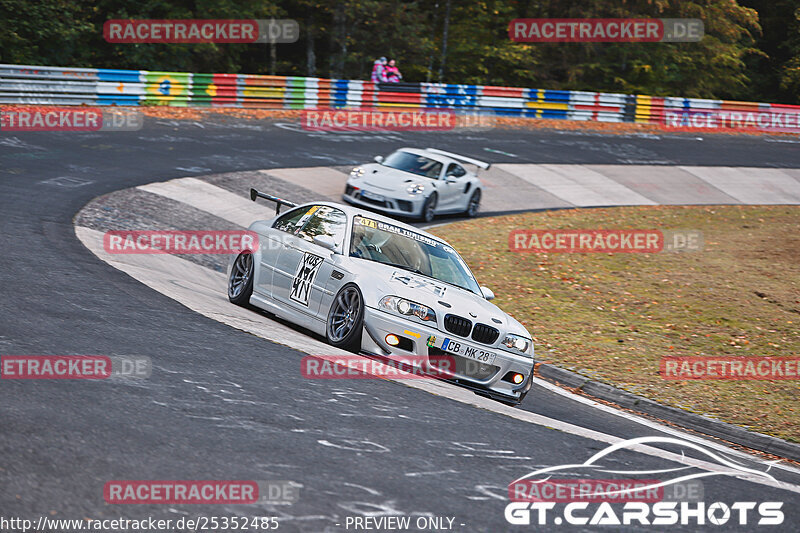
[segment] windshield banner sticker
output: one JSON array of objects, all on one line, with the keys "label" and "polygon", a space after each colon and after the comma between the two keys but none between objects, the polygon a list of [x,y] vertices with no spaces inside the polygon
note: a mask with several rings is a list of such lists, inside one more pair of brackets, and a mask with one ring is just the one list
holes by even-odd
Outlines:
[{"label": "windshield banner sticker", "polygon": [[437,248],[441,243],[433,239],[406,229],[382,222],[359,216],[354,217],[354,224],[361,225],[389,232],[413,239],[417,241]]},{"label": "windshield banner sticker", "polygon": [[290,297],[293,300],[308,306],[311,287],[323,262],[323,258],[319,256],[306,252],[303,257],[303,259],[298,265],[297,270],[293,279]]}]

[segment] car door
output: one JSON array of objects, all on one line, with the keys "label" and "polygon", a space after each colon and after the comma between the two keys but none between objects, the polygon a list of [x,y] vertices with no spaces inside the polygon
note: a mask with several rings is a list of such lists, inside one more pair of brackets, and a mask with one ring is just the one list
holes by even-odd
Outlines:
[{"label": "car door", "polygon": [[295,234],[288,237],[278,257],[273,282],[273,297],[300,315],[305,315],[310,318],[319,316],[321,303],[325,298],[327,281],[333,270],[332,258],[335,252],[314,242],[314,238],[325,235],[332,239],[340,252],[343,248],[347,219],[346,214],[340,209],[329,206],[313,206],[309,212],[310,216]]},{"label": "car door", "polygon": [[274,272],[280,252],[288,236],[296,234],[310,217],[311,206],[304,206],[288,211],[276,219],[269,230],[264,233],[260,247],[260,267],[257,271],[257,276],[254,281],[254,291],[270,297],[273,293],[273,286]]},{"label": "car door", "polygon": [[450,163],[446,168],[438,189],[440,194],[438,206],[441,210],[458,208],[462,200],[463,191],[466,183],[463,177],[466,175],[466,171],[462,166],[455,163]]}]

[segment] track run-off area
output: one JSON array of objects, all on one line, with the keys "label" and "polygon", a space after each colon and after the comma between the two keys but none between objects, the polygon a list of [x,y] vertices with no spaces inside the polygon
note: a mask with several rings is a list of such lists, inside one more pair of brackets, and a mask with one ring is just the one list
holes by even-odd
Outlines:
[{"label": "track run-off area", "polygon": [[[0,382],[0,444],[2,448],[0,504],[4,516],[77,518],[223,516],[275,516],[283,531],[344,531],[347,518],[388,516],[439,517],[454,531],[518,531],[540,527],[510,525],[504,517],[510,482],[542,467],[582,463],[609,445],[644,436],[683,438],[773,477],[723,475],[720,464],[688,447],[642,444],[615,454],[610,465],[619,471],[649,471],[684,465],[698,471],[720,473],[704,481],[705,502],[783,501],[784,524],[763,529],[793,532],[800,518],[800,471],[786,463],[776,463],[606,407],[539,381],[519,408],[508,407],[446,383],[432,380],[306,380],[300,374],[300,359],[307,354],[337,354],[336,350],[303,331],[226,301],[224,274],[213,260],[161,255],[108,255],[101,238],[107,229],[238,229],[273,214],[271,207],[248,201],[250,186],[299,202],[340,197],[348,167],[404,146],[434,147],[490,161],[482,212],[494,214],[534,209],[628,205],[748,204],[800,204],[800,141],[787,137],[659,135],[609,135],[575,132],[502,130],[468,133],[310,133],[286,123],[149,120],[140,132],[1,134],[0,139],[0,198],[2,222],[0,354],[137,355],[152,359],[153,373],[147,380],[4,380]],[[121,479],[232,480],[289,480],[301,486],[299,499],[291,505],[113,505],[103,500],[104,483]],[[693,532],[703,528],[691,523],[669,527]],[[754,527],[729,524],[718,529],[749,531]]]}]

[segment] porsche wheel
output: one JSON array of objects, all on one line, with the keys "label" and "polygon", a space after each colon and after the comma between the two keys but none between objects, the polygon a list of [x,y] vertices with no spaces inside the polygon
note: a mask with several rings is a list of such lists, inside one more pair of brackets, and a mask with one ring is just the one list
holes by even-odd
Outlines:
[{"label": "porsche wheel", "polygon": [[244,252],[239,255],[234,262],[228,282],[228,295],[229,301],[237,305],[248,305],[253,290],[254,264],[252,253]]},{"label": "porsche wheel", "polygon": [[481,189],[476,189],[473,193],[469,201],[466,211],[466,215],[471,218],[476,216],[480,207],[481,193]]},{"label": "porsche wheel", "polygon": [[335,347],[358,353],[361,347],[364,313],[364,300],[361,292],[355,284],[350,283],[341,288],[334,299],[327,317],[326,334],[328,343]]},{"label": "porsche wheel", "polygon": [[438,200],[438,195],[434,192],[427,198],[424,204],[422,209],[422,213],[421,217],[423,221],[428,222],[433,221],[435,214],[435,210]]}]

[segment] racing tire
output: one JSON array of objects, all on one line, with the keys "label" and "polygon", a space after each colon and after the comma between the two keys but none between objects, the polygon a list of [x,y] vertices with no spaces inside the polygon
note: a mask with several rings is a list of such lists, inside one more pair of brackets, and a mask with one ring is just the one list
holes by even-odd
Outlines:
[{"label": "racing tire", "polygon": [[363,325],[365,310],[364,299],[359,287],[352,283],[348,283],[340,289],[334,298],[329,311],[326,322],[326,341],[334,347],[357,353],[360,352],[363,329]]},{"label": "racing tire", "polygon": [[236,305],[247,306],[253,291],[254,267],[253,255],[249,252],[242,252],[237,257],[232,267],[228,282],[228,300]]},{"label": "racing tire", "polygon": [[481,196],[482,194],[480,189],[476,189],[473,193],[470,199],[466,210],[465,211],[466,216],[473,218],[477,215],[480,205]]},{"label": "racing tire", "polygon": [[435,216],[435,209],[438,202],[438,196],[436,192],[434,192],[427,198],[423,206],[421,214],[421,219],[425,222],[432,222]]}]

